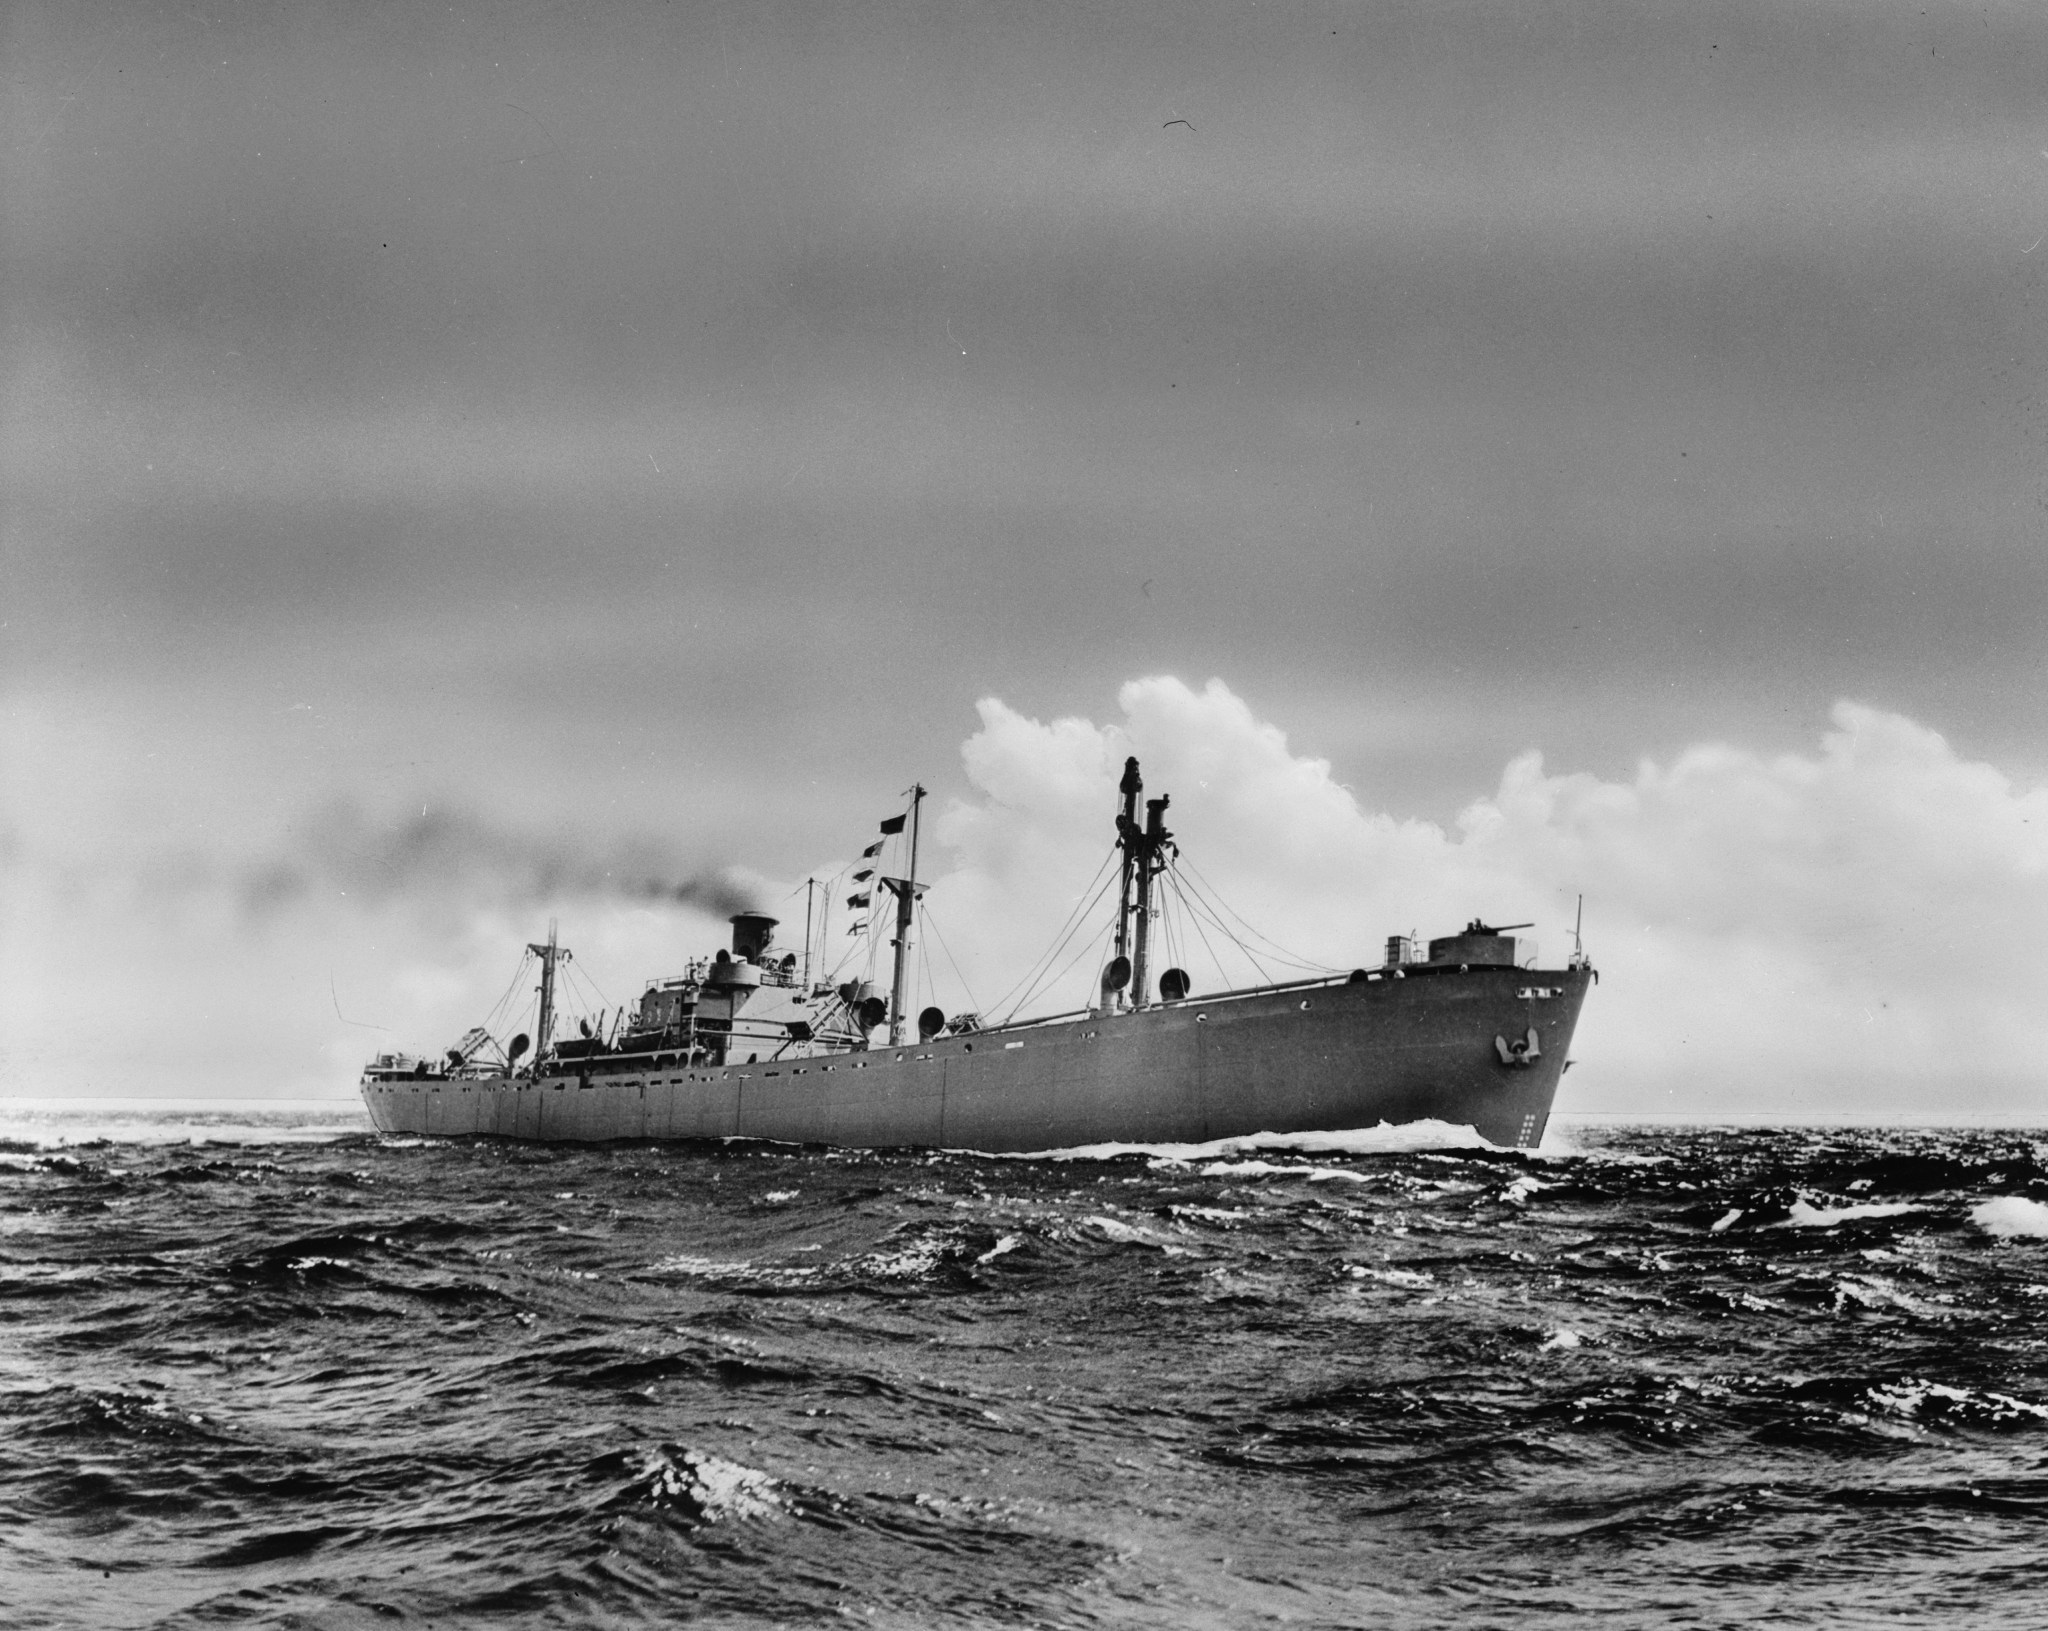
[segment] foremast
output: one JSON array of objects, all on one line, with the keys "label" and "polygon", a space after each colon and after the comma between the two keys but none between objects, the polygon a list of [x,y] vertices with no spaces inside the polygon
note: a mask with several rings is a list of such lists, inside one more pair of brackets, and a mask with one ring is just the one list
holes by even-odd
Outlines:
[{"label": "foremast", "polygon": [[534,1051],[535,1069],[551,1044],[554,1019],[554,996],[556,967],[559,962],[571,960],[571,952],[559,945],[557,923],[550,919],[548,940],[544,943],[528,943],[527,950],[539,958],[541,967],[539,1003]]},{"label": "foremast", "polygon": [[1149,1005],[1149,960],[1153,881],[1166,866],[1173,834],[1164,827],[1163,815],[1170,802],[1169,794],[1145,801],[1146,821],[1141,829],[1136,822],[1137,799],[1143,788],[1137,758],[1128,757],[1119,790],[1124,800],[1117,818],[1118,843],[1123,852],[1115,958],[1105,978],[1105,1002],[1114,1001],[1110,994],[1128,978],[1130,988],[1129,1007],[1139,1010]]},{"label": "foremast", "polygon": [[[879,881],[897,897],[896,932],[893,941],[893,976],[889,1018],[890,1046],[901,1046],[904,1041],[913,924],[916,902],[926,887],[916,881],[920,807],[927,790],[915,783],[910,793],[908,877],[884,878]],[[903,818],[892,818],[900,831]]]}]

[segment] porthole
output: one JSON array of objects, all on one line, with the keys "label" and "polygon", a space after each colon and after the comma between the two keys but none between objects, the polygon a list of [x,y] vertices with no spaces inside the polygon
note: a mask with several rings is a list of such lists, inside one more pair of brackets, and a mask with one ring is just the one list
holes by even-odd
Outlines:
[{"label": "porthole", "polygon": [[1195,1022],[1199,1024],[1206,1023],[1207,1014],[1198,1012],[1195,1016]]},{"label": "porthole", "polygon": [[1303,999],[1299,1004],[1300,1011],[1308,1011],[1312,1006],[1311,1001],[1307,999]]}]

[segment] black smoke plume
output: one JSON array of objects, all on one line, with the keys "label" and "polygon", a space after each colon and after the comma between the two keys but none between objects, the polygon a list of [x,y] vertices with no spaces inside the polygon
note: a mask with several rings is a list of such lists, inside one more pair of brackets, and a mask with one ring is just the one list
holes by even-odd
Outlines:
[{"label": "black smoke plume", "polygon": [[576,898],[607,898],[688,905],[717,916],[758,909],[758,896],[747,880],[729,868],[692,863],[660,840],[648,837],[602,838],[563,833],[538,834],[495,823],[462,808],[424,808],[420,814],[381,824],[352,806],[334,806],[294,826],[281,853],[244,870],[240,881],[243,904],[253,913],[270,914],[306,899],[344,897],[376,904],[396,900],[442,903],[454,898],[529,906]]}]

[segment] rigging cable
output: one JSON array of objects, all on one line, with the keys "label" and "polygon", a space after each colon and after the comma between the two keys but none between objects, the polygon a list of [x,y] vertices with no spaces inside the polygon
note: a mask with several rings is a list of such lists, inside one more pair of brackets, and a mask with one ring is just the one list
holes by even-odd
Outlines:
[{"label": "rigging cable", "polygon": [[1191,884],[1185,884],[1185,897],[1192,912],[1204,917],[1251,965],[1262,983],[1274,984],[1274,977],[1266,968],[1250,945],[1217,916],[1212,903],[1195,891]]},{"label": "rigging cable", "polygon": [[506,1017],[506,1011],[526,974],[529,963],[533,961],[534,954],[529,950],[524,952],[507,988],[486,1016],[482,1027],[489,1033]]},{"label": "rigging cable", "polygon": [[[1229,974],[1208,938],[1200,917],[1189,904],[1188,917],[1216,969],[1221,984],[1227,988],[1231,983]],[[1181,886],[1178,876],[1169,875],[1177,895],[1181,893]]]},{"label": "rigging cable", "polygon": [[[1081,961],[1093,952],[1099,962],[1115,938],[1113,925],[1105,928],[1097,938],[1084,942],[1080,951],[1057,973],[1034,988],[1023,1001],[1027,1001],[1041,989],[1054,990]],[[1015,1011],[1014,1007],[1001,1023],[1008,1024]],[[1099,939],[1102,951],[1095,950]],[[1016,1007],[1024,1006],[1021,1000]]]},{"label": "rigging cable", "polygon": [[[1183,857],[1178,858],[1187,870],[1189,890],[1206,905],[1227,913],[1245,930],[1268,947],[1268,956],[1296,967],[1320,973],[1342,972],[1332,965],[1304,958],[1284,947],[1243,918],[1222,896],[1219,890],[1196,868]],[[1243,944],[1239,936],[1219,922],[1218,926],[1234,941]]]},{"label": "rigging cable", "polygon": [[974,1012],[980,1013],[979,1003],[974,997],[966,979],[942,934],[938,931],[935,921],[926,910],[921,907],[923,914],[922,920],[931,934],[936,938],[969,1002],[974,1005]]},{"label": "rigging cable", "polygon": [[1114,845],[1100,870],[1085,888],[1075,898],[1076,904],[1054,937],[1056,943],[1034,960],[1020,979],[999,998],[988,1012],[992,1015],[1003,1008],[1026,982],[1033,979],[1041,964],[1056,956],[1059,948],[1072,931],[1076,918],[1084,914],[1093,904],[1087,893],[1103,878],[1103,872],[1115,858]]},{"label": "rigging cable", "polygon": [[1183,891],[1177,887],[1169,869],[1163,869],[1158,887],[1160,932],[1165,958],[1159,965],[1161,972],[1170,967],[1188,968],[1184,957],[1187,946],[1186,923],[1192,913]]},{"label": "rigging cable", "polygon": [[1193,892],[1191,887],[1176,878],[1174,887],[1181,895],[1210,955],[1226,985],[1231,982],[1231,977],[1201,926],[1204,917],[1219,930],[1219,934],[1249,962],[1261,983],[1273,984],[1273,978],[1252,950],[1224,924],[1217,919],[1207,902]]},{"label": "rigging cable", "polygon": [[[1106,948],[1114,939],[1114,923],[1083,943],[1081,951],[1055,973],[1051,972],[1050,959],[1027,993],[1007,1010],[1001,1023],[1008,1024],[1023,1006],[1041,993],[1056,989],[1082,957],[1086,955],[1099,938]],[[1057,957],[1084,925],[1077,923],[1075,927],[1054,951],[1053,956]]]},{"label": "rigging cable", "polygon": [[[1035,992],[1044,978],[1043,969],[1059,956],[1106,889],[1111,878],[1115,876],[1112,866],[1117,849],[1113,846],[1090,886],[1095,888],[1093,896],[1079,897],[1050,950],[1036,959],[1016,985],[997,1000],[996,1008],[1004,1012],[1005,1023],[1029,997],[1010,999],[1030,981],[1029,992]],[[1098,880],[1101,887],[1093,887]]]},{"label": "rigging cable", "polygon": [[570,979],[577,987],[585,1002],[596,998],[596,1007],[599,1012],[611,1006],[610,999],[594,979],[583,972],[579,963],[571,959],[565,966]]}]

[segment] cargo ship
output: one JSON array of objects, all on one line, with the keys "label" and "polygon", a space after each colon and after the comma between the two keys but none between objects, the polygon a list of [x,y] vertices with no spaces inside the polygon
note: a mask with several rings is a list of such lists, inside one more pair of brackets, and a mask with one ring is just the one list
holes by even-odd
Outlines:
[{"label": "cargo ship", "polygon": [[864,866],[848,903],[871,912],[875,944],[893,916],[892,980],[886,996],[869,980],[811,980],[809,925],[802,958],[775,945],[776,918],[753,910],[732,915],[730,943],[677,975],[650,981],[636,1005],[556,1038],[558,974],[572,958],[554,934],[525,948],[539,975],[535,1027],[501,1042],[487,1025],[474,1028],[438,1059],[383,1052],[364,1071],[361,1090],[375,1127],[387,1133],[580,1142],[743,1138],[850,1147],[931,1147],[1019,1153],[1108,1144],[1191,1144],[1263,1134],[1330,1132],[1428,1120],[1470,1127],[1496,1145],[1532,1147],[1541,1142],[1584,997],[1598,976],[1578,942],[1562,967],[1536,968],[1510,931],[1473,918],[1462,931],[1427,941],[1393,935],[1376,964],[1201,993],[1181,967],[1152,972],[1180,850],[1164,820],[1169,797],[1146,799],[1136,758],[1126,761],[1111,853],[1119,889],[1103,965],[1084,1007],[1002,1022],[909,1007],[911,949],[925,885],[916,879],[921,786],[862,856],[871,861],[897,836],[903,875],[877,878]]}]

